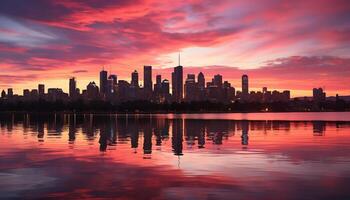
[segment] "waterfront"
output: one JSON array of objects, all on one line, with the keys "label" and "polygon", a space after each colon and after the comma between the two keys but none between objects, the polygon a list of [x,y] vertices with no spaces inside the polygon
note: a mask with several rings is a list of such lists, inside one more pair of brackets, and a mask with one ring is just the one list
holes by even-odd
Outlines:
[{"label": "waterfront", "polygon": [[0,118],[0,197],[6,199],[59,198],[63,199],[92,198],[149,199],[324,199],[350,199],[350,171],[350,113],[284,113],[230,114],[164,115],[160,114],[148,115],[103,115],[25,114],[3,114]]}]

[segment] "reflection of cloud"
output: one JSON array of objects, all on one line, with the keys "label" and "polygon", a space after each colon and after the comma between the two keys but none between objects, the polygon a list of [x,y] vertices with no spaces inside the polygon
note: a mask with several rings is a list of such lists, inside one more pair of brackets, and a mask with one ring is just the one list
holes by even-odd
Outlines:
[{"label": "reflection of cloud", "polygon": [[46,172],[38,168],[21,168],[19,169],[15,169],[9,170],[5,172],[0,173],[0,196],[3,198],[20,198],[22,192],[45,189],[46,188],[51,188],[55,186],[56,182],[56,178],[51,177],[46,175]]}]

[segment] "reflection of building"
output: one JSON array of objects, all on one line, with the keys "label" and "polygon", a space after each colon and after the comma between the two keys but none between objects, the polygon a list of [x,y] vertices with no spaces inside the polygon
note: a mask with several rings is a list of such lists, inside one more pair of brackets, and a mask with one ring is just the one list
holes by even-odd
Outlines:
[{"label": "reflection of building", "polygon": [[69,117],[69,125],[68,129],[69,128],[68,132],[69,138],[69,142],[74,142],[75,140],[75,136],[77,131],[76,128],[76,115],[74,114],[72,115],[67,116]]},{"label": "reflection of building", "polygon": [[100,128],[100,136],[99,140],[100,146],[100,152],[101,150],[103,152],[107,150],[107,137],[108,139],[106,128],[105,126],[104,126]]},{"label": "reflection of building", "polygon": [[242,142],[242,145],[248,145],[249,135],[248,137],[249,123],[247,120],[243,120],[241,123],[242,127],[242,134],[241,136],[242,140],[241,144]]},{"label": "reflection of building", "polygon": [[172,122],[172,146],[174,154],[175,155],[180,156],[184,154],[182,152],[183,148],[183,120],[181,119],[174,119]]},{"label": "reflection of building", "polygon": [[323,136],[326,129],[326,122],[322,121],[314,121],[312,122],[313,126],[313,135],[316,136]]},{"label": "reflection of building", "polygon": [[152,152],[152,128],[150,126],[146,126],[144,129],[144,141],[143,146],[144,154],[151,154]]}]

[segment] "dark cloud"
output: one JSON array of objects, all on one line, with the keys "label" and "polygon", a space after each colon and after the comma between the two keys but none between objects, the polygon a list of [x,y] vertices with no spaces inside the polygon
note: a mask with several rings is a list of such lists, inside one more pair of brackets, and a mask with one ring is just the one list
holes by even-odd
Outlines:
[{"label": "dark cloud", "polygon": [[81,73],[85,73],[89,71],[87,70],[75,70],[71,72],[75,74]]},{"label": "dark cloud", "polygon": [[35,0],[31,1],[25,0],[1,0],[0,12],[1,14],[10,16],[43,21],[54,21],[59,20],[70,14],[71,14],[75,11],[65,7],[62,5],[56,4],[55,1],[49,0]]}]

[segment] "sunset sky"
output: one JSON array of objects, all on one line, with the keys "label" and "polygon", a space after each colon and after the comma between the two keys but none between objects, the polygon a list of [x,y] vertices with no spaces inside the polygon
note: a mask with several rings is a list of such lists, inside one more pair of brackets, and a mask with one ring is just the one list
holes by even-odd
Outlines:
[{"label": "sunset sky", "polygon": [[22,88],[36,88],[38,83],[45,83],[47,87],[60,87],[67,91],[69,77],[76,76],[79,88],[84,89],[90,80],[98,82],[98,72],[103,68],[118,75],[118,79],[130,80],[130,74],[135,69],[139,71],[141,81],[143,74],[143,65],[152,65],[154,69],[153,75],[160,74],[169,79],[172,68],[178,64],[177,57],[181,51],[181,63],[184,67],[185,74],[203,72],[208,82],[214,74],[221,73],[224,79],[230,81],[237,90],[241,90],[240,78],[243,73],[249,74],[251,90],[260,90],[263,86],[279,90],[290,89],[293,96],[311,95],[312,87],[324,87],[328,95],[350,95],[350,0],[296,0],[292,1],[274,0],[185,0],[168,1],[152,0],[120,0],[116,1],[90,0],[67,1],[63,0],[2,0],[0,4],[0,90],[13,87],[16,93],[22,94]]}]

